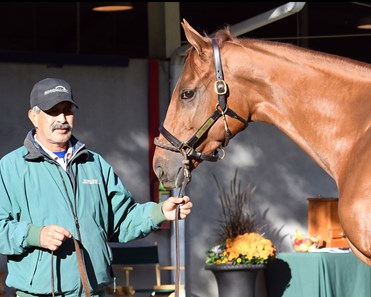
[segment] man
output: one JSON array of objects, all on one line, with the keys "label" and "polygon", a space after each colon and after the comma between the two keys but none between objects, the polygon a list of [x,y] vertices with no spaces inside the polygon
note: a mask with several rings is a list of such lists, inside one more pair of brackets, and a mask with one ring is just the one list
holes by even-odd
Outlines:
[{"label": "man", "polygon": [[[149,202],[141,204],[135,203],[131,194],[123,185],[111,166],[97,153],[89,150],[72,135],[74,120],[74,112],[77,107],[70,85],[64,80],[55,78],[47,78],[35,84],[30,95],[30,108],[28,115],[34,127],[27,135],[23,146],[4,156],[0,162],[0,253],[8,256],[8,273],[6,284],[10,287],[15,287],[19,297],[47,295],[78,296],[84,291],[87,295],[103,295],[105,287],[112,282],[111,267],[111,252],[107,241],[115,234],[120,242],[125,242],[146,236],[159,227],[162,222],[175,219],[175,210],[177,205],[181,203],[179,215],[182,220],[190,213],[192,205],[187,196],[181,198],[171,197],[162,203]],[[79,256],[82,250],[83,258]],[[87,282],[83,275],[87,275]]]}]

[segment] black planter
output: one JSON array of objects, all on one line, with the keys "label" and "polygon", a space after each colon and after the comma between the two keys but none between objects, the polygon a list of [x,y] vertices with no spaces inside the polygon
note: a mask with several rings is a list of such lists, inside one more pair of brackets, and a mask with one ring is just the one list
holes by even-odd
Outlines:
[{"label": "black planter", "polygon": [[218,288],[219,297],[229,297],[233,296],[244,297],[255,297],[255,284],[258,273],[267,266],[262,264],[257,265],[239,264],[241,265],[221,264],[215,264],[213,265],[206,265],[204,269],[212,271],[216,279]]}]

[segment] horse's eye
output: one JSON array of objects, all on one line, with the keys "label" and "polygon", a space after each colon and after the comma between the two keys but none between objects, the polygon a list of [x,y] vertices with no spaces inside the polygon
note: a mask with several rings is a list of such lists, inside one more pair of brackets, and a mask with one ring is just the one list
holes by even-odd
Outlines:
[{"label": "horse's eye", "polygon": [[186,90],[182,91],[180,98],[183,99],[191,99],[194,95],[194,91],[190,90]]}]

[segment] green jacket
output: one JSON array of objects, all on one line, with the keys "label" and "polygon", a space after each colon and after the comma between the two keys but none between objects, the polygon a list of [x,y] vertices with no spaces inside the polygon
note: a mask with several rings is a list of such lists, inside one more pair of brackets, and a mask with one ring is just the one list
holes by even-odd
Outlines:
[{"label": "green jacket", "polygon": [[[81,288],[80,277],[73,240],[68,238],[58,250],[53,253],[40,247],[39,238],[42,226],[53,224],[60,225],[69,230],[80,243],[84,251],[84,258],[92,294],[100,291],[108,284],[112,283],[111,267],[112,255],[107,241],[115,234],[120,242],[125,242],[146,236],[166,220],[161,209],[161,204],[150,202],[141,204],[135,203],[131,194],[124,186],[109,164],[100,155],[85,148],[84,144],[72,137],[73,155],[68,164],[66,171],[46,154],[34,139],[34,129],[28,133],[23,146],[8,154],[0,160],[0,253],[8,256],[8,275],[5,284],[18,290],[34,294],[48,294],[52,293],[51,274],[52,266],[54,271],[54,293],[76,296]],[[74,221],[78,219],[81,239]]]}]

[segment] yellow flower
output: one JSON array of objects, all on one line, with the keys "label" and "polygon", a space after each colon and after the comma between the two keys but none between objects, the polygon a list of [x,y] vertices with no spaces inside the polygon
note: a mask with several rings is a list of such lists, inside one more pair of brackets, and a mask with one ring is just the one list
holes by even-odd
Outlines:
[{"label": "yellow flower", "polygon": [[[238,236],[232,239],[231,238],[227,239],[225,245],[225,249],[218,254],[213,252],[213,260],[209,260],[209,264],[215,263],[216,264],[230,263],[235,264],[263,264],[276,255],[276,249],[270,240],[267,239],[263,236],[257,233],[254,232],[250,233],[246,233]],[[224,245],[220,245],[218,248],[222,247]]]}]

